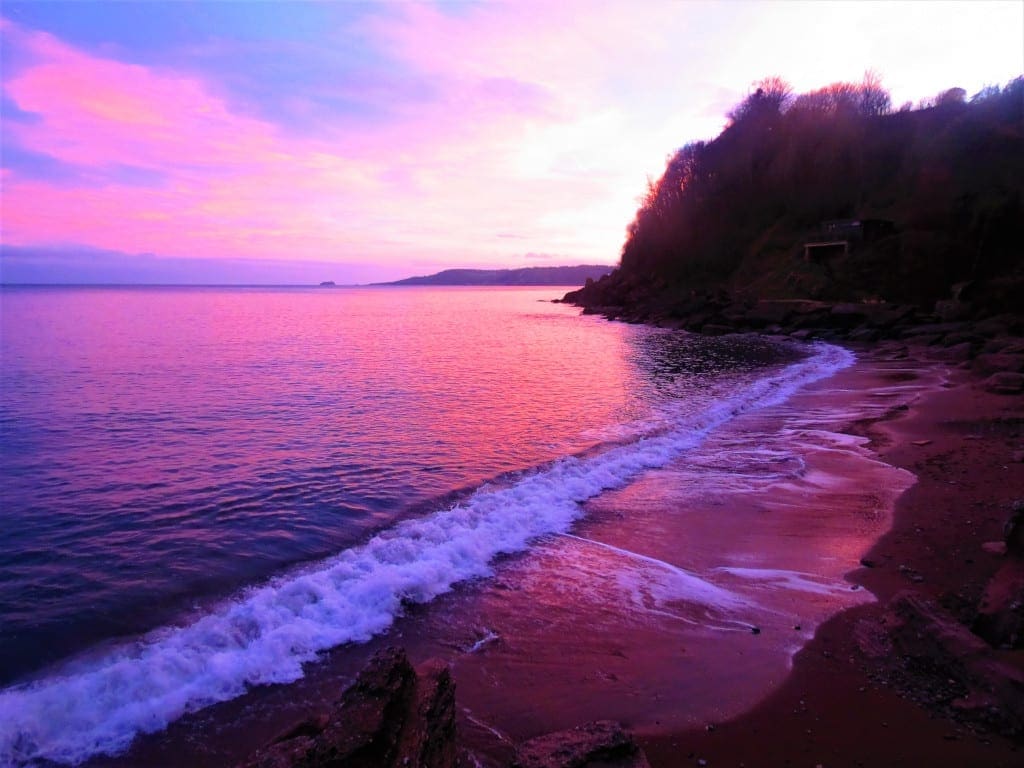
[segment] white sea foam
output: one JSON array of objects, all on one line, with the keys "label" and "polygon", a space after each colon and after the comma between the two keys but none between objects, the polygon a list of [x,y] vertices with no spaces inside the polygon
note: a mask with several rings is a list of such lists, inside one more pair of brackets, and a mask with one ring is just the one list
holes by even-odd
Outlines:
[{"label": "white sea foam", "polygon": [[853,586],[847,581],[827,579],[811,574],[789,570],[777,569],[737,567],[720,567],[713,570],[752,582],[754,585],[774,590],[780,589],[824,595],[847,595]]},{"label": "white sea foam", "polygon": [[616,574],[620,585],[631,594],[634,603],[649,608],[648,601],[660,607],[671,601],[683,600],[716,610],[724,611],[749,608],[750,603],[736,594],[716,585],[685,569],[664,561],[606,543],[569,534],[561,535],[584,544],[601,548],[646,567],[641,570],[620,570]]},{"label": "white sea foam", "polygon": [[622,487],[647,469],[660,467],[700,442],[709,431],[744,411],[780,403],[805,384],[830,376],[853,362],[852,353],[830,345],[817,345],[809,358],[751,383],[697,416],[680,417],[672,429],[586,457],[567,457],[521,477],[510,486],[485,486],[452,508],[400,524],[312,568],[248,590],[190,624],[166,628],[30,683],[0,691],[0,764],[19,766],[45,760],[74,764],[96,754],[123,751],[137,734],[158,731],[184,714],[240,695],[251,685],[291,682],[303,675],[302,667],[320,652],[340,644],[365,641],[388,628],[407,602],[422,603],[450,590],[457,582],[489,575],[496,555],[524,551],[537,536],[568,531],[581,512],[580,503],[610,488]]}]

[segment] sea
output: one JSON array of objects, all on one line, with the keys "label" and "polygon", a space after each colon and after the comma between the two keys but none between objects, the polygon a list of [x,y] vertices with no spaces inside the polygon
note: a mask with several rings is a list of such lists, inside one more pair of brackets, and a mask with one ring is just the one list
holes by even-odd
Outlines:
[{"label": "sea", "polygon": [[[773,684],[820,620],[860,598],[842,576],[883,529],[891,502],[913,480],[881,464],[839,427],[907,401],[914,376],[890,371],[891,385],[863,403],[832,388],[856,357],[843,347],[750,335],[713,338],[673,330],[611,322],[555,301],[568,288],[5,286],[0,301],[0,765],[155,764],[222,765],[236,758],[239,744],[315,702],[319,685],[342,686],[375,647],[395,642],[455,664],[465,727],[509,742],[620,699],[632,724],[708,715],[691,711],[694,686],[724,686],[742,671],[742,650],[775,627],[780,663],[749,669],[750,678]],[[721,717],[754,701],[745,692],[713,706]],[[840,488],[850,473],[871,478],[868,490]],[[686,646],[669,676],[654,664]]]}]

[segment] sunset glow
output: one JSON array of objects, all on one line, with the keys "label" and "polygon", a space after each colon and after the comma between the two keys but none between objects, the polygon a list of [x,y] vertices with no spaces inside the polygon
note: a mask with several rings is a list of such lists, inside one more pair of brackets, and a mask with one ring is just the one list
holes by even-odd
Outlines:
[{"label": "sunset glow", "polygon": [[897,106],[958,85],[970,95],[987,85],[1004,83],[1024,70],[1024,7],[1018,2],[932,3],[667,3],[461,4],[9,3],[2,9],[3,59],[2,281],[11,282],[287,282],[384,280],[456,266],[496,267],[614,262],[648,177],[659,176],[667,155],[688,140],[712,137],[723,127],[726,112],[764,75],[779,74],[800,91],[878,71]]}]

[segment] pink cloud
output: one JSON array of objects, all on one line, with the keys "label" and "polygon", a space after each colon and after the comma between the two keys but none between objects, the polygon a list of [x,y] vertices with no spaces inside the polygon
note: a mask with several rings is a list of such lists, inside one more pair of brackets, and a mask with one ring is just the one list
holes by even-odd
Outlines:
[{"label": "pink cloud", "polygon": [[[4,196],[4,238],[7,243],[75,242],[102,248],[196,256],[343,258],[352,253],[383,260],[428,254],[450,261],[508,260],[515,253],[496,233],[510,229],[534,231],[532,246],[551,246],[542,220],[552,208],[582,205],[590,191],[577,179],[560,186],[538,178],[516,178],[507,167],[531,126],[547,118],[553,100],[542,87],[508,78],[492,77],[452,79],[440,99],[397,123],[366,133],[314,139],[289,136],[270,123],[234,113],[200,79],[97,57],[75,49],[48,34],[28,31],[6,22],[5,31],[31,53],[31,63],[4,82],[5,94],[23,110],[38,115],[39,121],[5,126],[19,146],[73,165],[98,168],[119,165],[159,171],[167,181],[157,188],[142,190],[114,184],[86,189],[48,183],[45,179],[7,178]],[[568,250],[593,259],[598,249],[571,242]]]},{"label": "pink cloud", "polygon": [[79,165],[127,164],[163,168],[169,164],[246,163],[253,153],[269,151],[273,138],[269,127],[254,120],[230,114],[221,102],[209,95],[199,81],[130,64],[97,58],[75,50],[47,33],[25,31],[8,22],[4,31],[30,51],[36,62],[5,82],[5,91],[23,110],[41,115],[45,122],[28,126],[11,123],[7,127],[22,146]]}]

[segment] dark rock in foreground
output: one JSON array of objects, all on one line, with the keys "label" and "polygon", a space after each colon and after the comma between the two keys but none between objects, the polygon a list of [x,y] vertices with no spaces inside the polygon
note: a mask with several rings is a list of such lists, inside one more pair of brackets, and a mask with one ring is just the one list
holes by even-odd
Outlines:
[{"label": "dark rock in foreground", "polygon": [[258,751],[242,764],[242,768],[384,768],[412,766],[419,768],[451,768],[456,765],[454,685],[447,667],[438,661],[428,661],[415,671],[402,650],[390,648],[377,654],[343,695],[333,710],[302,723]]},{"label": "dark rock in foreground", "polygon": [[[480,764],[458,747],[456,736],[455,687],[447,665],[432,659],[414,669],[402,649],[389,648],[377,653],[330,711],[304,721],[253,754],[240,768],[452,768]],[[600,721],[530,740],[519,747],[512,765],[518,768],[650,768],[645,755],[619,723]]]},{"label": "dark rock in foreground", "polygon": [[511,768],[649,768],[649,764],[644,754],[620,724],[612,721],[596,721],[568,730],[544,735],[526,742],[518,748]]},{"label": "dark rock in foreground", "polygon": [[1005,551],[1004,562],[986,586],[973,627],[974,631],[996,648],[1024,649],[1024,501],[1017,501],[1006,524],[1004,540]]},{"label": "dark rock in foreground", "polygon": [[911,690],[911,697],[919,702],[945,710],[956,718],[981,724],[1013,738],[1019,738],[1024,732],[1024,674],[1015,666],[1007,662],[984,640],[958,621],[938,604],[915,591],[907,590],[896,595],[890,602],[882,626],[862,622],[857,628],[857,641],[864,656],[893,666],[892,674],[903,678],[903,685]]},{"label": "dark rock in foreground", "polygon": [[1024,374],[1007,371],[992,374],[989,378],[985,380],[985,387],[987,391],[996,394],[1005,394],[1010,395],[1024,392]]}]

